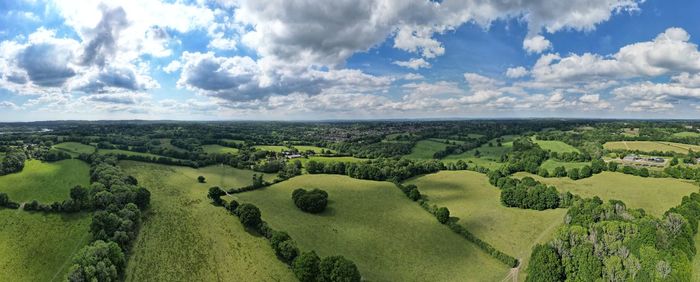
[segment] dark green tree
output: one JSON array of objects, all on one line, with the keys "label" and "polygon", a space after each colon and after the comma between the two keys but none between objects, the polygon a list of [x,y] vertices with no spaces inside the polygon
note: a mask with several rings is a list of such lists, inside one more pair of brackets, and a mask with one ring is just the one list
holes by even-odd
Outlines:
[{"label": "dark green tree", "polygon": [[239,218],[242,224],[247,227],[254,228],[258,228],[261,222],[262,222],[261,217],[261,213],[259,209],[255,206],[251,204],[246,203],[241,205],[237,208]]},{"label": "dark green tree", "polygon": [[543,245],[537,244],[533,249],[530,262],[528,268],[528,275],[525,281],[540,282],[556,282],[564,280],[564,273],[561,260],[555,249],[548,245]]},{"label": "dark green tree", "polygon": [[444,207],[440,207],[436,212],[436,217],[440,223],[444,224],[448,222],[450,215],[448,208]]},{"label": "dark green tree", "polygon": [[301,254],[295,258],[292,264],[292,268],[295,275],[299,280],[301,282],[317,282],[320,275],[320,259],[317,254],[313,251],[309,252],[305,252]]}]

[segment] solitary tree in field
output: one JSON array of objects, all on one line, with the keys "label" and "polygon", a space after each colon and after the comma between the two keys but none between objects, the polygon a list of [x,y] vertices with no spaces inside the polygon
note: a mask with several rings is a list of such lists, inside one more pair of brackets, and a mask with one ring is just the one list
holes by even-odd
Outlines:
[{"label": "solitary tree in field", "polygon": [[439,222],[443,224],[447,223],[449,219],[450,215],[450,214],[449,210],[445,207],[440,207],[436,212],[436,216]]},{"label": "solitary tree in field", "polygon": [[206,181],[205,177],[200,175],[197,179],[199,183],[205,183]]},{"label": "solitary tree in field", "polygon": [[257,228],[260,224],[262,222],[261,217],[261,213],[259,209],[255,206],[251,204],[245,204],[239,205],[238,210],[238,215],[241,222],[244,225],[251,228]]}]

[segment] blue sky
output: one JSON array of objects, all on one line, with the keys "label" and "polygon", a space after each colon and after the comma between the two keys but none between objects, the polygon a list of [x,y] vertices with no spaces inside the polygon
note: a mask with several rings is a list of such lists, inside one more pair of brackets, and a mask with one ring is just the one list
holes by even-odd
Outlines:
[{"label": "blue sky", "polygon": [[700,35],[700,1],[585,0],[573,1],[539,0],[512,2],[477,0],[365,0],[311,1],[281,0],[259,1],[106,1],[35,0],[0,2],[0,121],[79,119],[311,120],[318,119],[540,117],[648,118],[696,118],[700,112],[700,52],[697,46]]}]

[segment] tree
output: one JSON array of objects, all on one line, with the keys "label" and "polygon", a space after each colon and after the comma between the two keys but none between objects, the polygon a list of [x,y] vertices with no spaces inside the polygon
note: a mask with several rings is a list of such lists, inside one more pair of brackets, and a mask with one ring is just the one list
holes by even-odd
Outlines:
[{"label": "tree", "polygon": [[235,214],[237,207],[238,209],[239,203],[237,201],[232,199],[228,204],[228,206],[227,207],[230,212]]},{"label": "tree", "polygon": [[227,195],[226,194],[226,192],[225,192],[217,186],[213,186],[215,187],[210,187],[207,197],[212,200],[215,204],[220,205],[222,202],[221,196]]},{"label": "tree", "polygon": [[421,197],[421,195],[418,189],[416,188],[417,189],[413,189],[409,192],[408,196],[411,200],[416,201],[420,199]]},{"label": "tree", "polygon": [[252,179],[253,177],[253,182],[252,184],[254,188],[258,188],[264,186],[264,182],[262,178],[263,176],[262,174],[258,175],[259,174],[253,174]]},{"label": "tree", "polygon": [[70,197],[76,202],[82,204],[87,202],[88,195],[89,193],[87,189],[79,185],[78,185],[70,189]]},{"label": "tree", "polygon": [[587,164],[580,169],[579,177],[582,178],[587,178],[592,176],[592,169]]},{"label": "tree", "polygon": [[9,202],[9,198],[7,194],[5,193],[0,193],[0,207],[5,207]]},{"label": "tree", "polygon": [[579,169],[577,168],[571,168],[567,173],[567,175],[570,179],[575,180],[579,179],[580,177],[579,173]]},{"label": "tree", "polygon": [[673,166],[678,165],[679,161],[678,161],[677,157],[673,157],[671,161],[670,162],[670,166]]},{"label": "tree", "polygon": [[616,162],[611,161],[609,162],[608,163],[608,170],[613,172],[617,171],[618,167],[618,163]]},{"label": "tree", "polygon": [[300,188],[293,191],[292,198],[296,206],[303,211],[311,213],[318,213],[322,212],[326,208],[328,200],[328,195],[325,191],[318,189],[314,189],[310,191]]},{"label": "tree", "polygon": [[436,217],[440,223],[444,224],[448,222],[450,215],[448,208],[444,207],[440,207],[436,212]]},{"label": "tree", "polygon": [[206,183],[206,181],[205,177],[200,175],[197,179],[199,183]]},{"label": "tree", "polygon": [[136,196],[134,202],[141,210],[148,208],[150,205],[150,199],[151,195],[150,191],[142,187],[140,187],[136,192]]},{"label": "tree", "polygon": [[561,260],[555,249],[548,245],[543,245],[537,244],[533,249],[530,262],[528,268],[528,275],[525,281],[540,282],[554,282],[563,281],[563,268]]},{"label": "tree", "polygon": [[124,253],[116,243],[98,240],[85,247],[78,252],[73,259],[73,264],[70,269],[68,277],[68,281],[74,282],[91,281],[119,281],[120,277],[119,273],[123,268],[126,262]]},{"label": "tree", "polygon": [[555,168],[554,175],[557,177],[563,177],[567,176],[567,173],[565,167],[561,166]]},{"label": "tree", "polygon": [[538,173],[539,176],[544,177],[548,177],[549,175],[549,171],[547,169],[540,167]]},{"label": "tree", "polygon": [[295,275],[299,280],[301,282],[317,282],[320,274],[320,259],[317,254],[313,251],[309,252],[305,252],[301,254],[295,258],[292,264],[292,269]]},{"label": "tree", "polygon": [[355,264],[342,256],[331,256],[323,259],[320,263],[320,281],[329,282],[357,282],[361,281],[361,276]]},{"label": "tree", "polygon": [[244,226],[252,228],[258,228],[261,222],[262,222],[261,217],[261,213],[259,209],[255,206],[251,204],[246,203],[240,205],[237,210],[238,210],[238,215],[241,222]]}]

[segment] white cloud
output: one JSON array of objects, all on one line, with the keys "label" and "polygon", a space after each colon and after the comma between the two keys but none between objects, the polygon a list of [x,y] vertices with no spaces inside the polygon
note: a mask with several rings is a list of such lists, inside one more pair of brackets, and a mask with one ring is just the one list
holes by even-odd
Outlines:
[{"label": "white cloud", "polygon": [[407,61],[395,61],[392,63],[403,67],[405,67],[410,68],[416,70],[422,68],[430,68],[430,63],[426,61],[422,58],[414,58]]},{"label": "white cloud", "polygon": [[526,38],[523,42],[523,49],[527,51],[529,53],[540,53],[544,51],[552,48],[551,42],[540,35],[536,35],[536,36]]},{"label": "white cloud", "polygon": [[163,71],[167,73],[172,73],[177,71],[181,69],[182,65],[182,64],[180,61],[176,60],[172,61],[167,65],[168,66],[163,67]]},{"label": "white cloud", "polygon": [[506,72],[506,76],[510,78],[520,78],[528,75],[530,73],[529,72],[526,68],[522,66],[517,66],[519,67],[509,68],[508,68]]},{"label": "white cloud", "polygon": [[0,109],[9,110],[16,110],[20,109],[17,105],[12,102],[8,101],[0,101]]},{"label": "white cloud", "polygon": [[652,101],[648,101],[637,101],[633,102],[624,108],[625,111],[632,112],[658,112],[670,110],[674,108],[672,104],[664,102]]}]

